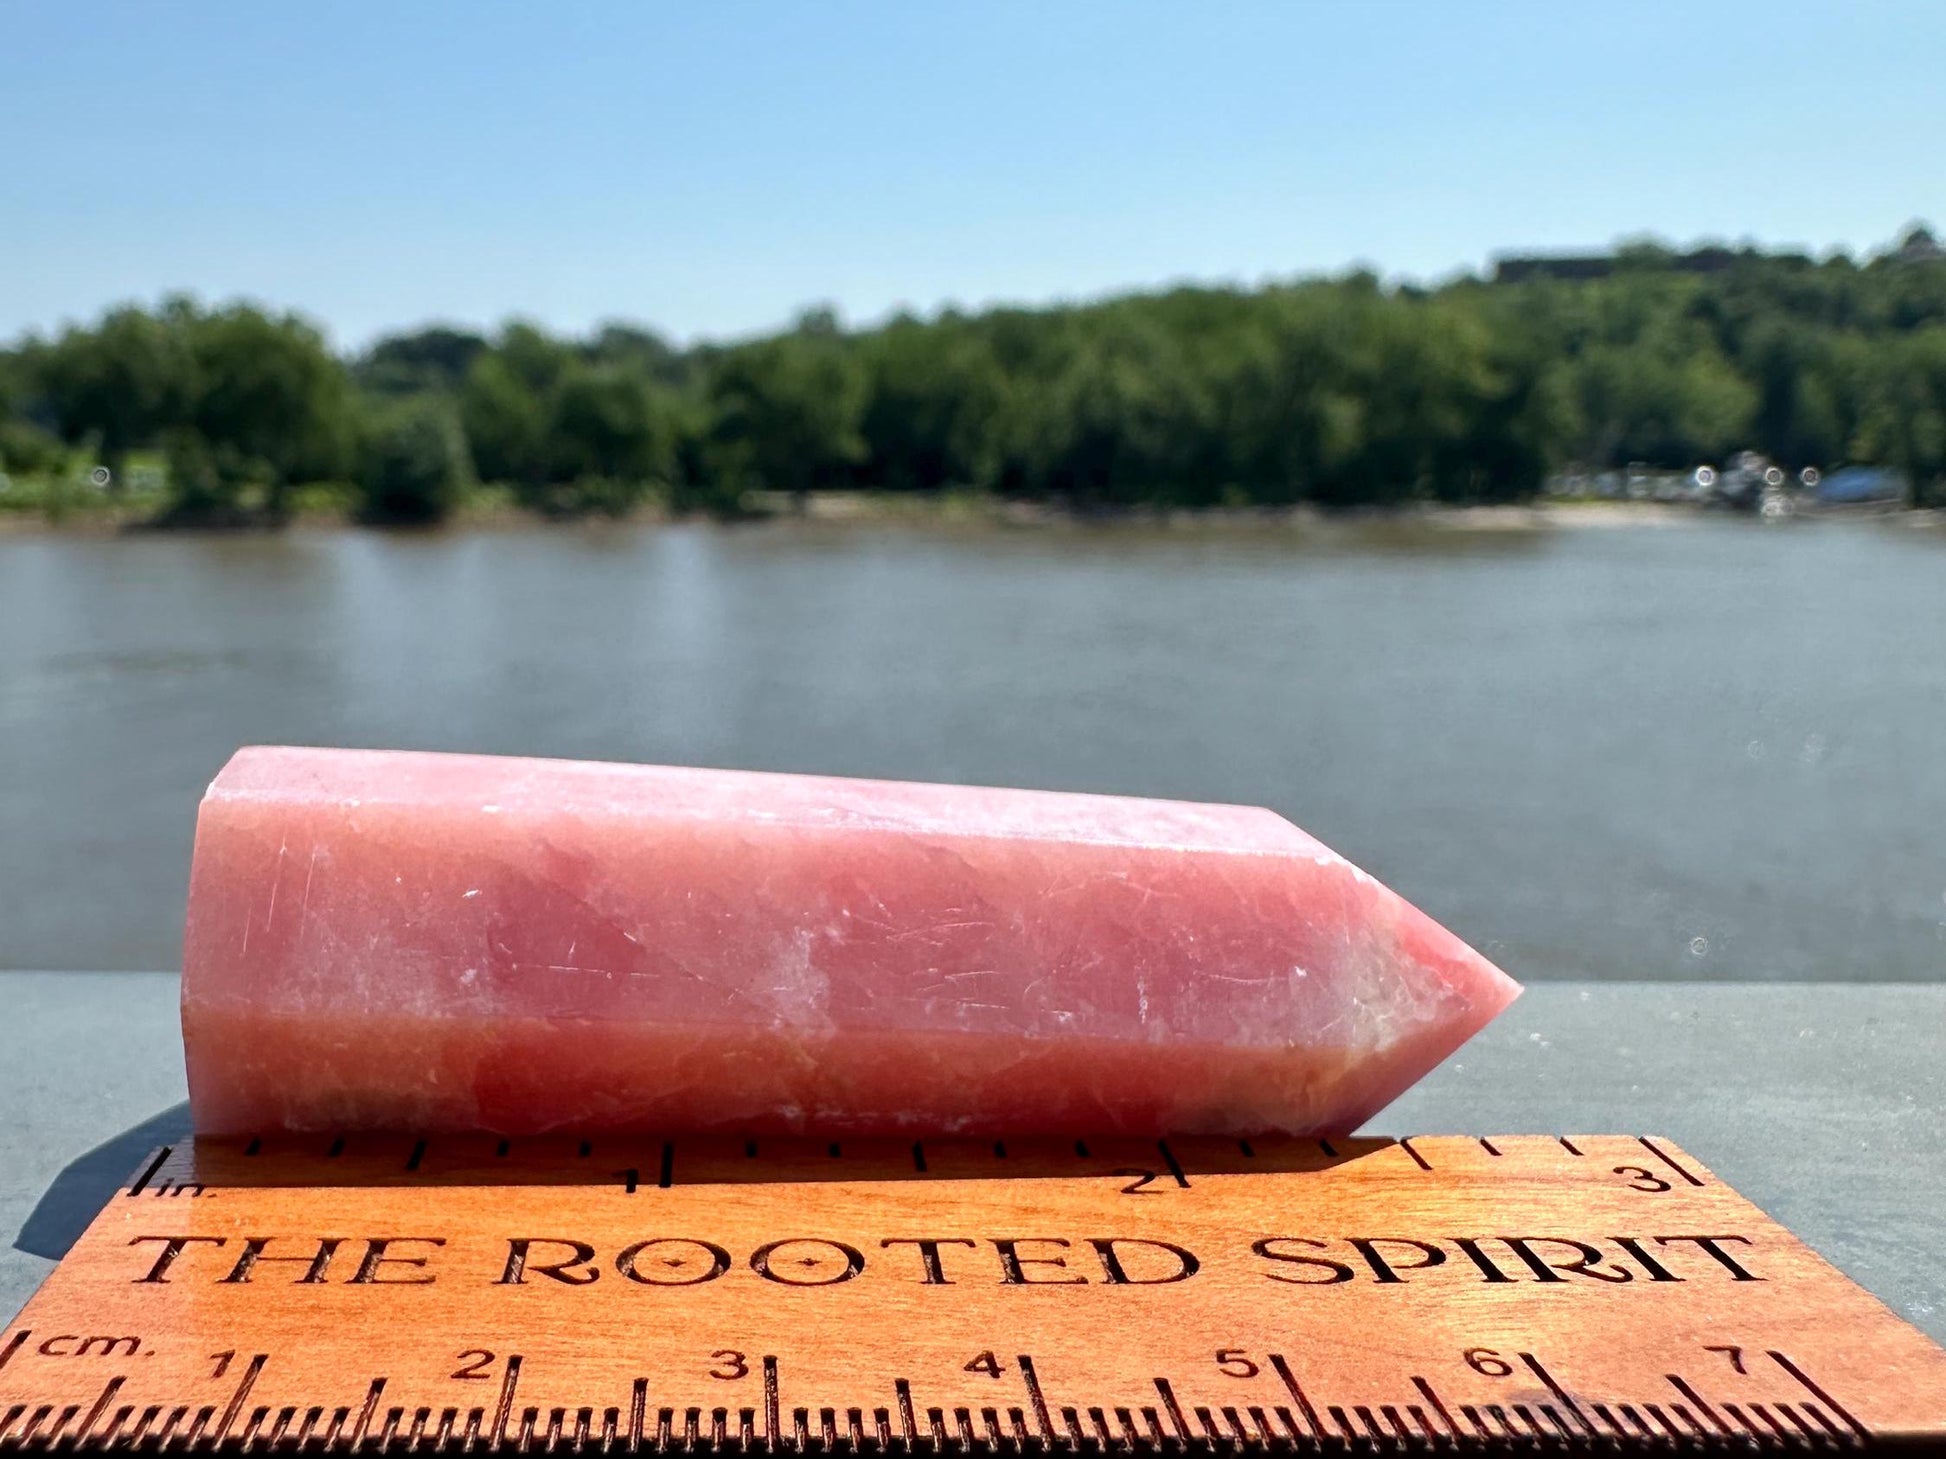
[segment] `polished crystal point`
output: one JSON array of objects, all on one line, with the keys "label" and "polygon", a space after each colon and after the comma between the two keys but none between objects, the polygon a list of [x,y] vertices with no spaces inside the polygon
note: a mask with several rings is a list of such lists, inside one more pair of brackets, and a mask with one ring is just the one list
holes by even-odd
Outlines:
[{"label": "polished crystal point", "polygon": [[199,815],[187,928],[182,1011],[195,1125],[207,1133],[302,1129],[668,1131],[672,1130],[1333,1132],[1357,1127],[1493,1017],[1519,989],[1478,953],[1317,841],[1267,809],[1024,791],[671,768],[411,753],[256,747],[240,751],[212,784]]}]

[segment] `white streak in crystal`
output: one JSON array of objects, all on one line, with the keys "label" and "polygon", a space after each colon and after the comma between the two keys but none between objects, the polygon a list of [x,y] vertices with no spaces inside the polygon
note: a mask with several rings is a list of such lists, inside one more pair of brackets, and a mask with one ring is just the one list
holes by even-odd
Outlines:
[{"label": "white streak in crystal", "polygon": [[272,874],[270,895],[265,919],[266,931],[269,931],[274,922],[274,911],[281,880],[281,869],[288,852],[288,839],[286,835],[280,844],[276,866]]},{"label": "white streak in crystal", "polygon": [[310,854],[304,891],[302,895],[300,911],[300,933],[304,917],[308,911],[312,883],[315,873],[315,868],[322,848],[314,843]]},{"label": "white streak in crystal", "polygon": [[768,989],[753,990],[769,1013],[774,1027],[799,1032],[811,1030],[828,1032],[833,1025],[828,1012],[829,984],[827,977],[813,962],[815,936],[809,929],[798,929],[771,963],[772,977]]}]

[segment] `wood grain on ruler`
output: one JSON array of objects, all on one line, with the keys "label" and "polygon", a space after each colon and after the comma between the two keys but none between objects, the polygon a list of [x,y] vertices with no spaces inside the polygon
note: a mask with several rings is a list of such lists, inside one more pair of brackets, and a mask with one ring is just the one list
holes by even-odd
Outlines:
[{"label": "wood grain on ruler", "polygon": [[1832,1447],[1946,1454],[1946,1356],[1668,1141],[1652,1137],[841,1142],[416,1140],[351,1135],[206,1142],[158,1152],[110,1204],[0,1342],[0,1449],[95,1448],[951,1450],[1414,1449]]}]

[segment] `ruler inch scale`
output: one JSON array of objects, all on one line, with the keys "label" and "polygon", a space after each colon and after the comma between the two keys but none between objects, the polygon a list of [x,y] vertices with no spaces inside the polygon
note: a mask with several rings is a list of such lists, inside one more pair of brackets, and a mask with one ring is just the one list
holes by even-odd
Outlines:
[{"label": "ruler inch scale", "polygon": [[286,1135],[186,1142],[146,1158],[0,1339],[0,1452],[1205,1453],[1722,1453],[1810,1449],[1946,1457],[1946,1355],[1671,1142],[1655,1136],[1000,1140],[613,1139]]}]

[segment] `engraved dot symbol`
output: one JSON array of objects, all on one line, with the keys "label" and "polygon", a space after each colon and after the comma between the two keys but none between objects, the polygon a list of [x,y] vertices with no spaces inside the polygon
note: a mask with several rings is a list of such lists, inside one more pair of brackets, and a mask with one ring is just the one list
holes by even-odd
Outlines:
[{"label": "engraved dot symbol", "polygon": [[1708,953],[1710,945],[1707,938],[1698,935],[1689,942],[1689,949],[1694,956],[1701,957]]},{"label": "engraved dot symbol", "polygon": [[679,1268],[685,1264],[682,1258],[666,1257],[660,1260],[664,1266],[673,1269]]},{"label": "engraved dot symbol", "polygon": [[817,1258],[807,1257],[798,1260],[798,1265],[807,1268],[815,1267],[819,1264]]}]

